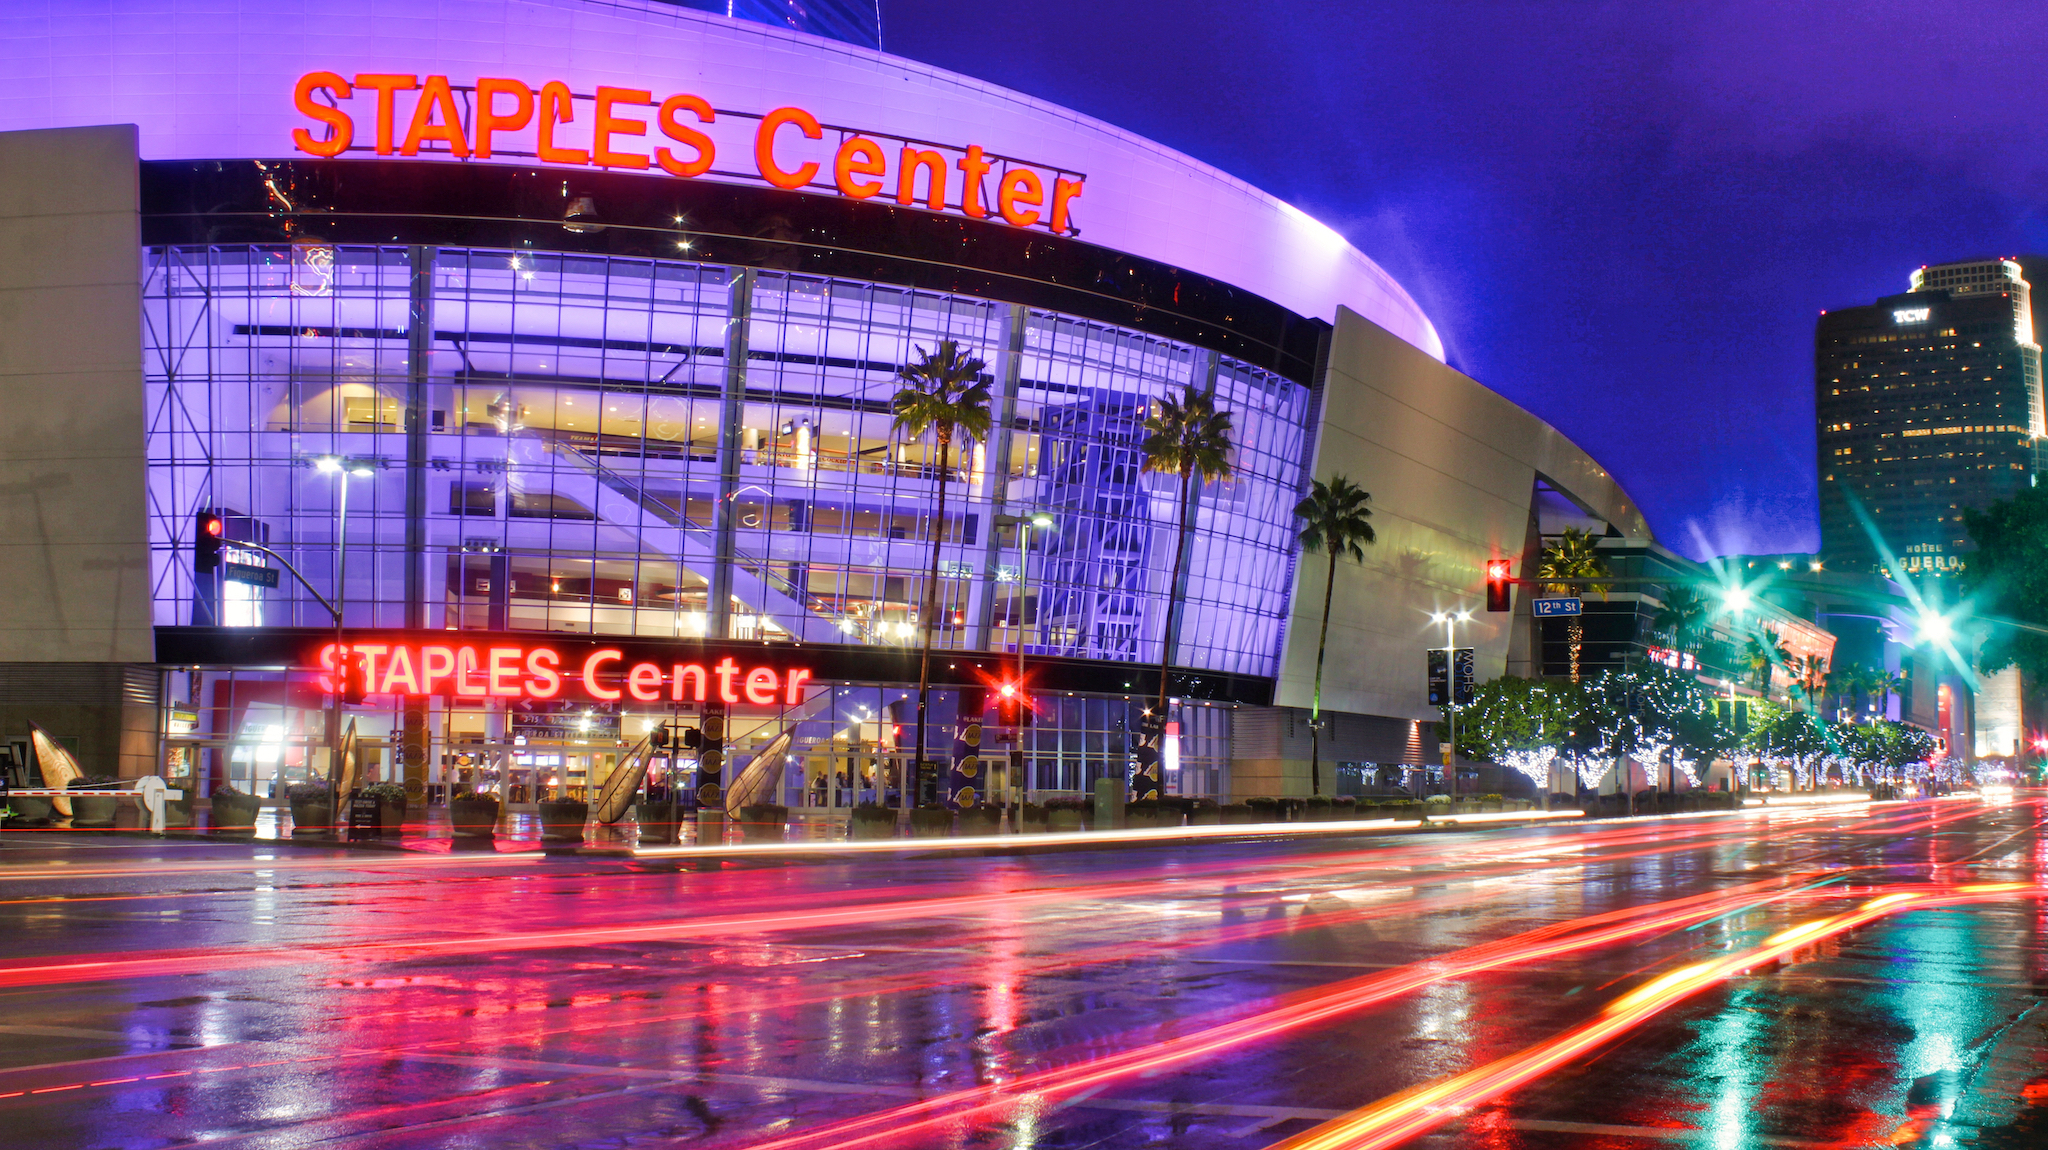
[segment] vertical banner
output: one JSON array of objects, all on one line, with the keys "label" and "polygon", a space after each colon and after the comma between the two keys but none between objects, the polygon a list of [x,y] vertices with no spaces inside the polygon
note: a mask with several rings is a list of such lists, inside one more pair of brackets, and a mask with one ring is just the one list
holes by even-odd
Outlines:
[{"label": "vertical banner", "polygon": [[727,708],[725,703],[714,697],[703,704],[700,726],[701,742],[697,762],[697,797],[700,810],[722,809],[724,798],[724,779]]},{"label": "vertical banner", "polygon": [[1164,714],[1145,714],[1139,719],[1132,756],[1133,763],[1130,790],[1130,801],[1141,801],[1158,798],[1162,795],[1161,776],[1162,743],[1166,726]]},{"label": "vertical banner", "polygon": [[944,802],[955,811],[974,807],[986,800],[988,769],[981,750],[984,733],[982,718],[986,704],[985,693],[977,689],[962,689],[954,731],[950,769]]}]

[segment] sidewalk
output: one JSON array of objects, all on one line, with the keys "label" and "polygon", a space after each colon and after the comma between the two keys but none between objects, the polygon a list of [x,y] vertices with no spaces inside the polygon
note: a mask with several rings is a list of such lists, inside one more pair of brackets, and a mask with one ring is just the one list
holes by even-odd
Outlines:
[{"label": "sidewalk", "polygon": [[[631,819],[612,826],[587,824],[582,841],[543,841],[537,815],[524,812],[506,814],[493,837],[455,838],[445,807],[428,808],[418,820],[409,819],[397,833],[352,841],[321,828],[307,834],[295,833],[286,807],[260,809],[254,829],[213,830],[206,811],[195,812],[194,825],[171,827],[161,839],[424,853],[539,853],[626,857],[798,857],[845,853],[964,851],[1002,853],[1165,845],[1184,842],[1245,842],[1262,840],[1426,833],[1585,819],[1584,811],[1533,811],[1459,815],[1423,822],[1382,819],[1335,822],[1286,822],[1050,833],[1003,832],[995,835],[850,840],[844,812],[794,813],[780,842],[748,841],[737,822],[728,822],[723,842],[698,842],[695,824],[683,825],[680,843],[641,842]],[[152,839],[125,809],[114,828],[75,828],[61,824],[0,830],[0,840],[20,843],[44,835],[92,835]]]}]

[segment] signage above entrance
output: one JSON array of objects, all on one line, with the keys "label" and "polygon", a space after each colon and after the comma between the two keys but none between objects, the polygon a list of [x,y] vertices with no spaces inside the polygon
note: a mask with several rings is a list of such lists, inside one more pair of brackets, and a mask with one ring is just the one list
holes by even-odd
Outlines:
[{"label": "signage above entrance", "polygon": [[[313,71],[298,78],[293,104],[312,124],[292,129],[295,150],[324,159],[351,152],[454,159],[529,158],[548,164],[659,172],[685,179],[705,176],[762,180],[777,188],[826,190],[859,201],[887,194],[899,204],[1076,235],[1071,211],[1085,184],[1085,175],[986,151],[980,144],[948,145],[821,123],[809,110],[786,105],[759,114],[715,109],[704,98],[684,92],[657,96],[653,89],[599,86],[591,93],[576,93],[562,80],[547,80],[536,88],[519,79],[480,77],[470,84],[456,85],[445,75]],[[751,170],[720,161],[736,150],[749,155]]]},{"label": "signage above entrance", "polygon": [[548,699],[582,697],[597,701],[748,704],[758,706],[801,704],[813,673],[809,668],[765,663],[744,666],[730,655],[715,662],[628,662],[620,648],[598,646],[567,662],[554,646],[459,643],[378,643],[357,641],[344,646],[329,642],[319,648],[312,661],[322,691],[333,695],[342,684],[344,662],[353,656],[356,664],[345,677],[360,676],[364,695],[437,696],[468,698]]}]

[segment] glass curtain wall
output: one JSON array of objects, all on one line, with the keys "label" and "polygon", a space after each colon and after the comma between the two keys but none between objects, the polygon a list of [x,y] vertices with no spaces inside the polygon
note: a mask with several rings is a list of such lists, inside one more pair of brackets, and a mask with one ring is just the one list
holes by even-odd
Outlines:
[{"label": "glass curtain wall", "polygon": [[[1176,665],[1251,675],[1274,675],[1290,570],[1292,504],[1298,491],[1308,390],[1212,352],[1120,328],[973,297],[686,262],[443,248],[294,246],[159,247],[146,252],[145,317],[155,616],[160,625],[327,626],[327,611],[288,579],[272,590],[192,573],[193,514],[226,514],[230,542],[258,541],[285,554],[358,627],[419,627],[916,645],[934,537],[940,542],[938,646],[1156,662],[1166,627],[1178,484],[1141,468],[1142,420],[1155,399],[1189,386],[1212,391],[1236,424],[1236,478],[1197,492]],[[986,363],[995,396],[996,431],[941,464],[936,447],[895,433],[889,408],[902,364],[950,339]],[[1011,519],[1041,510],[1054,518],[1022,554]]]}]

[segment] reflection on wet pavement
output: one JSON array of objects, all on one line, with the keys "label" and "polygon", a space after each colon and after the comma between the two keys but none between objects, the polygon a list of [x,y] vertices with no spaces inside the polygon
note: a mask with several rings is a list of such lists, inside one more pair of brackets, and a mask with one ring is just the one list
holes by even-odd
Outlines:
[{"label": "reflection on wet pavement", "polygon": [[2048,1146],[2048,1018],[2034,1008],[2043,975],[2041,802],[2025,795],[2010,804],[1957,801],[1425,835],[977,857],[906,852],[784,861],[474,855],[383,856],[272,845],[0,838],[0,1104],[14,1144],[39,1147],[290,1146],[1119,1147]]}]

